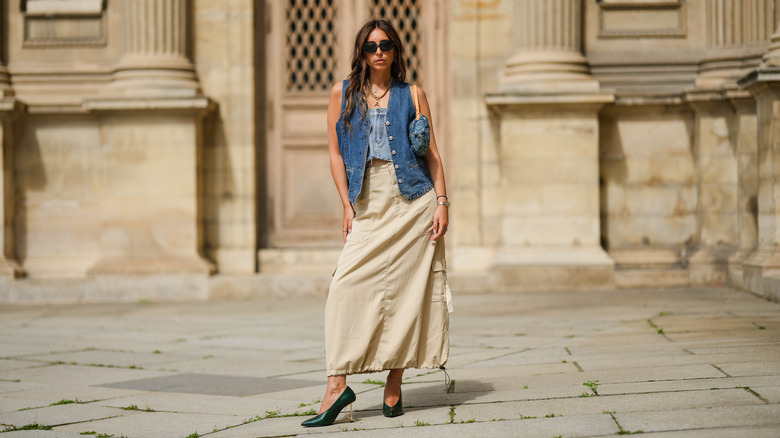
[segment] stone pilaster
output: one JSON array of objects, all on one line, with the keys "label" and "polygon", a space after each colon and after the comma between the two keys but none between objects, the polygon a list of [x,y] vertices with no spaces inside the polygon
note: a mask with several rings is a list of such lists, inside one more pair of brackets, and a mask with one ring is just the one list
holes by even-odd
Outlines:
[{"label": "stone pilaster", "polygon": [[776,301],[780,301],[780,149],[779,145],[780,121],[776,115],[780,109],[780,72],[763,72],[759,71],[755,81],[748,85],[757,102],[758,136],[757,152],[758,174],[757,206],[758,220],[758,248],[743,262],[744,284],[747,289],[755,293],[761,294]]},{"label": "stone pilaster", "polygon": [[115,73],[111,91],[135,97],[179,96],[183,97],[199,95],[199,86],[193,65],[188,55],[187,0],[123,0],[117,4],[123,9],[123,26],[124,54]]},{"label": "stone pilaster", "polygon": [[760,63],[762,54],[766,51],[768,39],[774,28],[773,10],[775,0],[709,0],[704,4],[706,8],[707,54],[701,65],[696,83],[698,88],[718,88],[725,85],[733,87],[736,78],[746,73]]},{"label": "stone pilaster", "polygon": [[735,110],[736,143],[737,181],[737,211],[738,251],[729,258],[729,283],[738,287],[745,289],[743,264],[756,249],[758,233],[757,211],[758,181],[758,160],[756,103],[754,99],[739,94],[729,98]]},{"label": "stone pilaster", "polygon": [[[0,6],[0,277],[15,277],[23,274],[15,260],[14,235],[14,214],[15,198],[13,162],[12,121],[19,107],[19,103],[14,99],[8,97],[14,95],[11,87],[9,74],[5,64],[5,50],[6,43],[4,39],[6,20],[4,8]],[[3,282],[0,278],[0,289]]]},{"label": "stone pilaster", "polygon": [[11,86],[10,77],[6,65],[6,42],[3,40],[6,33],[6,20],[4,8],[0,6],[0,97],[12,96],[14,94]]},{"label": "stone pilaster", "polygon": [[[19,102],[12,98],[2,98],[0,102],[0,226],[0,273],[0,277],[17,277],[22,275],[22,271],[15,259],[14,230],[14,218],[15,196],[13,160],[12,122],[20,108]],[[0,279],[0,288],[2,288],[2,279]]]},{"label": "stone pilaster", "polygon": [[502,89],[527,90],[573,90],[594,91],[598,90],[598,84],[590,75],[587,60],[582,53],[581,25],[582,21],[582,0],[517,0],[514,4],[516,25],[515,43],[517,50],[507,62],[502,81]]},{"label": "stone pilaster", "polygon": [[698,247],[689,260],[691,284],[725,283],[728,277],[728,261],[737,249],[739,241],[737,206],[737,192],[738,180],[736,150],[737,128],[732,104],[719,93],[688,93],[688,100],[695,112],[694,159],[696,167],[696,185],[698,200],[696,207],[697,215]]}]

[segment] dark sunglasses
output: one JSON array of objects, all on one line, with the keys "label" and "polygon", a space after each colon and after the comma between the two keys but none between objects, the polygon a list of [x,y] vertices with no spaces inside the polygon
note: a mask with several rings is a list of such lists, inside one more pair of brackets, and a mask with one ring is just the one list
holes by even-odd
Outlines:
[{"label": "dark sunglasses", "polygon": [[378,45],[376,42],[367,42],[362,45],[362,50],[364,53],[371,54],[376,53],[378,47],[384,52],[392,51],[395,47],[394,41],[388,40],[381,40]]}]

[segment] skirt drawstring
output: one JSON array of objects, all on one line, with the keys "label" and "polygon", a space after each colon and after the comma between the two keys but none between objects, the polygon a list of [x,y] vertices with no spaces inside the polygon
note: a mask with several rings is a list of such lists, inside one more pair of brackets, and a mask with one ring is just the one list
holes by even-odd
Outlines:
[{"label": "skirt drawstring", "polygon": [[445,387],[445,392],[448,393],[453,393],[454,391],[455,382],[452,380],[446,370],[445,366],[440,366],[439,369],[443,371],[445,376],[445,381],[444,379]]}]

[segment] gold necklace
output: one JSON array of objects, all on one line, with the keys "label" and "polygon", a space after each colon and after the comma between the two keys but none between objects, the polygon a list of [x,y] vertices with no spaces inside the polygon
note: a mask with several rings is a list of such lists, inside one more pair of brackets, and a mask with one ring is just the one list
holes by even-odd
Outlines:
[{"label": "gold necklace", "polygon": [[385,90],[382,94],[381,96],[377,96],[373,90],[369,86],[369,92],[371,96],[375,99],[375,103],[374,107],[376,108],[379,107],[379,101],[389,92],[390,86],[389,88],[390,82],[388,82]]}]

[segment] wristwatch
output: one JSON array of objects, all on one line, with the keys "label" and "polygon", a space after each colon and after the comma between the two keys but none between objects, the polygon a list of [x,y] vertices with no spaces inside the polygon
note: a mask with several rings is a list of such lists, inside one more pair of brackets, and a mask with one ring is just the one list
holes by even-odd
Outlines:
[{"label": "wristwatch", "polygon": [[450,202],[448,201],[442,201],[437,203],[439,204],[437,205],[442,205],[448,208],[450,207]]}]

